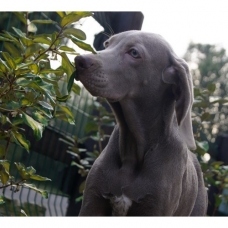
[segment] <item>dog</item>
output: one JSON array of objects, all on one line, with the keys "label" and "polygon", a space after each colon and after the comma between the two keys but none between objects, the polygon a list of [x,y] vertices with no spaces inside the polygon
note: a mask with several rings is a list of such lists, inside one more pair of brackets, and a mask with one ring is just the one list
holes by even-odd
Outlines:
[{"label": "dog", "polygon": [[107,145],[93,165],[87,177],[82,204],[79,216],[205,216],[207,208],[207,194],[199,162],[196,157],[189,149],[195,149],[195,143],[192,130],[191,117],[191,109],[193,101],[193,88],[191,75],[187,63],[183,60],[177,57],[170,46],[160,35],[132,30],[113,35],[104,44],[105,50],[101,51],[96,54],[86,54],[75,57],[76,80],[80,80],[87,90],[94,96],[106,98],[114,113],[117,123]]}]

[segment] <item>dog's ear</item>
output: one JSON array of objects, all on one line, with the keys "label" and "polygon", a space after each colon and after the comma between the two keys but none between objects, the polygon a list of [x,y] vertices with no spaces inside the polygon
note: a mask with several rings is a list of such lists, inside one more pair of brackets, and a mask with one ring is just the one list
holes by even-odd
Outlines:
[{"label": "dog's ear", "polygon": [[171,65],[164,70],[162,76],[163,82],[170,84],[172,84],[172,91],[175,97],[176,101],[175,109],[176,113],[177,121],[180,128],[181,134],[188,147],[191,149],[195,149],[196,147],[194,138],[193,134],[191,118],[191,110],[193,102],[194,97],[193,96],[193,88],[192,77],[189,71],[188,65],[185,61],[174,56],[172,56],[171,61]]}]

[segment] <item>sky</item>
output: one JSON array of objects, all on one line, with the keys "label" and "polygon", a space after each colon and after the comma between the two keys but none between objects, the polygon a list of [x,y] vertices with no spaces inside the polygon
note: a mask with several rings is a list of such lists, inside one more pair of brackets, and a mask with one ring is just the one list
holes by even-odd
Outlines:
[{"label": "sky", "polygon": [[[178,56],[182,57],[186,51],[189,43],[192,42],[215,44],[225,48],[228,53],[228,0],[136,0],[83,0],[79,1],[73,0],[66,0],[62,1],[50,0],[47,1],[43,0],[38,1],[30,0],[23,0],[23,4],[19,1],[13,0],[9,0],[5,2],[4,6],[1,5],[1,11],[22,11],[26,10],[33,11],[141,11],[144,16],[142,31],[157,33],[163,36],[171,45]],[[102,29],[92,18],[87,18],[82,22],[83,26],[81,28],[87,33],[87,42],[92,44],[93,42],[94,33],[99,33]],[[39,4],[43,2],[45,4]]]}]

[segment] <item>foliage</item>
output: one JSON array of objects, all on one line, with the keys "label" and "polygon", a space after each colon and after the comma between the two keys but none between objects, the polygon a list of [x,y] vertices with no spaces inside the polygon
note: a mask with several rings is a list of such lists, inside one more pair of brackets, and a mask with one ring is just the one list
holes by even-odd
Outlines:
[{"label": "foliage", "polygon": [[[20,163],[15,163],[21,179],[17,182],[10,174],[10,163],[7,159],[7,153],[10,143],[15,143],[26,149],[29,153],[30,147],[30,143],[26,138],[24,132],[23,125],[28,125],[33,131],[35,137],[38,141],[42,136],[43,131],[51,119],[55,118],[59,118],[68,122],[74,125],[74,117],[70,110],[64,104],[70,97],[70,91],[76,92],[79,96],[80,91],[80,87],[74,83],[75,71],[75,66],[70,60],[67,54],[74,55],[78,55],[77,51],[65,45],[66,41],[71,41],[80,48],[95,53],[92,47],[84,42],[86,35],[82,30],[72,27],[73,23],[78,22],[81,18],[91,16],[91,12],[57,12],[59,16],[59,23],[50,19],[38,20],[30,20],[31,13],[25,12],[13,12],[23,24],[25,28],[20,28],[13,27],[13,33],[6,31],[0,32],[0,41],[4,41],[4,51],[0,51],[0,139],[1,143],[0,148],[0,171],[1,189],[11,186],[16,192],[22,186],[32,189],[47,197],[47,192],[36,188],[33,184],[26,183],[30,180],[45,181],[50,179],[36,175],[34,167],[26,167]],[[57,31],[50,33],[37,34],[37,24],[43,25],[52,24],[56,27]],[[62,80],[67,86],[67,94],[61,94],[59,84]],[[61,58],[61,63],[59,67],[54,69],[51,64],[52,61],[57,61]],[[3,202],[2,197],[0,202]]]},{"label": "foliage", "polygon": [[[221,133],[227,132],[228,128],[228,108],[227,104],[228,96],[228,86],[227,82],[228,78],[228,58],[225,49],[219,48],[214,45],[204,44],[198,44],[190,43],[187,51],[185,55],[185,59],[189,62],[192,67],[192,72],[195,89],[195,95],[197,99],[198,104],[195,103],[194,110],[199,113],[203,114],[202,109],[205,111],[204,117],[202,121],[204,121],[204,128],[202,133],[209,142],[214,143],[216,137],[219,131]],[[207,110],[211,110],[208,113]]]},{"label": "foliage", "polygon": [[[76,159],[70,164],[73,166],[77,166],[78,172],[82,177],[86,177],[95,160],[99,156],[103,149],[103,142],[111,136],[105,132],[107,132],[107,127],[113,127],[115,124],[114,114],[107,110],[107,103],[104,99],[100,98],[98,100],[94,101],[91,107],[93,114],[89,116],[89,120],[86,125],[85,130],[87,136],[79,140],[77,137],[70,137],[66,136],[65,138],[60,138],[60,140],[68,144],[68,148],[67,153],[71,154]],[[93,151],[89,151],[84,148],[80,148],[80,144],[84,144],[86,140],[92,140],[93,144]],[[83,192],[84,188],[85,180],[79,185],[79,194]],[[76,198],[76,202],[81,201],[82,197]]]},{"label": "foliage", "polygon": [[195,65],[192,70],[194,89],[193,120],[193,128],[197,146],[196,153],[200,162],[204,176],[205,184],[208,188],[212,185],[218,187],[218,193],[215,197],[216,204],[214,214],[215,214],[221,202],[223,201],[227,202],[228,198],[223,192],[224,189],[228,189],[228,171],[227,166],[223,166],[223,162],[214,160],[209,154],[215,147],[215,140],[218,134],[221,134],[228,131],[228,121],[227,117],[228,111],[227,107],[228,99],[227,95],[228,89],[227,84],[228,76],[228,58],[224,49],[219,49],[214,45],[192,44],[191,42],[185,55],[186,60],[189,61],[190,65]]}]

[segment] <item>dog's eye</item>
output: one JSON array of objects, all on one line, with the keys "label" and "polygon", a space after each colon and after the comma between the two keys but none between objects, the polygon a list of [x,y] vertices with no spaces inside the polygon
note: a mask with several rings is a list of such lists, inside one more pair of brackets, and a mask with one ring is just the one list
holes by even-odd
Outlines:
[{"label": "dog's eye", "polygon": [[109,44],[108,40],[107,42],[106,40],[103,45],[105,49],[106,48],[107,48]]},{"label": "dog's eye", "polygon": [[130,55],[134,58],[140,58],[140,56],[137,50],[135,49],[131,49],[129,52]]}]

